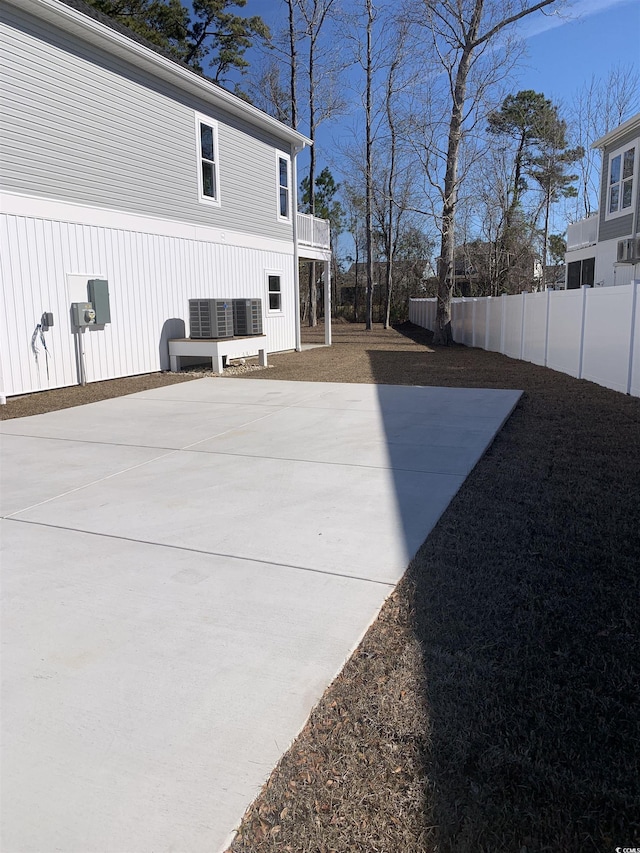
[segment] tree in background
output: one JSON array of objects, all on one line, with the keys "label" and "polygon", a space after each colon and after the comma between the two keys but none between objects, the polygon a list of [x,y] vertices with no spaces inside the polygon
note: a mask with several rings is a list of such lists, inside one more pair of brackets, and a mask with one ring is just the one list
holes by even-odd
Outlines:
[{"label": "tree in background", "polygon": [[539,154],[533,158],[530,172],[542,191],[542,212],[543,216],[542,247],[542,258],[543,268],[546,268],[548,261],[548,250],[550,211],[551,205],[563,198],[577,197],[578,193],[575,184],[579,175],[567,173],[567,169],[583,157],[585,152],[581,146],[569,149],[566,136],[566,122],[556,117],[551,130],[539,144]]},{"label": "tree in background", "polygon": [[548,248],[549,254],[553,264],[559,265],[564,263],[565,253],[566,255],[567,244],[563,235],[555,234],[549,234]]},{"label": "tree in background", "polygon": [[[584,155],[583,148],[569,149],[566,134],[566,122],[560,117],[558,108],[542,94],[529,90],[523,90],[514,95],[508,95],[499,108],[490,113],[488,120],[488,133],[501,139],[510,141],[514,147],[512,172],[507,191],[503,226],[497,240],[496,251],[500,273],[497,281],[499,293],[509,290],[520,273],[518,259],[527,243],[525,254],[531,256],[531,242],[527,240],[527,233],[531,233],[530,225],[536,225],[540,211],[543,215],[542,261],[546,267],[550,207],[562,197],[566,198],[578,194],[573,185],[578,176],[567,174],[567,167]],[[533,178],[543,191],[542,204],[528,216],[523,207],[523,199],[529,188],[527,177]]]},{"label": "tree in background", "polygon": [[201,74],[206,66],[206,76],[220,83],[226,82],[229,71],[244,72],[248,66],[244,53],[258,39],[268,39],[270,35],[268,28],[259,16],[247,18],[234,14],[233,8],[246,6],[246,0],[192,0],[192,11],[179,0],[86,0],[89,4],[110,17],[128,27],[178,60],[184,62]]},{"label": "tree in background", "polygon": [[[517,21],[552,4],[557,0],[543,0],[529,5],[525,0],[442,0],[435,4],[427,0],[422,0],[423,17],[422,24],[432,39],[435,57],[447,76],[450,94],[445,170],[442,184],[441,245],[438,275],[439,281],[437,311],[434,335],[434,344],[452,344],[451,319],[451,301],[454,284],[455,217],[459,190],[459,165],[462,141],[466,123],[478,121],[478,109],[485,91],[500,75],[498,69],[505,61],[505,43],[501,45],[501,55],[496,52],[490,58],[490,48],[500,34]],[[490,60],[485,66],[482,79],[473,81],[473,72],[482,56]],[[474,108],[470,108],[468,102],[471,93]],[[468,91],[471,82],[475,91]]]},{"label": "tree in background", "polygon": [[[315,215],[322,219],[328,220],[330,224],[332,274],[333,288],[337,288],[338,270],[338,257],[337,244],[339,236],[344,227],[345,213],[340,201],[335,198],[341,186],[336,183],[328,167],[325,167],[315,179]],[[311,213],[311,194],[309,188],[309,179],[306,175],[302,180],[300,186],[302,212]]]}]

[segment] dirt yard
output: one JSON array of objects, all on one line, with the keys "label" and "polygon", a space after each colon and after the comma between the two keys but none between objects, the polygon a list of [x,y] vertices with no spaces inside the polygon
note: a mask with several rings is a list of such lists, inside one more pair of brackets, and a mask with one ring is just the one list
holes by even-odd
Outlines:
[{"label": "dirt yard", "polygon": [[[613,853],[616,847],[640,847],[640,655],[638,607],[640,586],[640,401],[568,376],[491,353],[459,347],[431,349],[429,334],[408,324],[397,331],[336,324],[333,347],[272,356],[270,369],[240,373],[251,378],[524,389],[522,401],[416,556],[353,657],[330,688],[248,812],[230,850],[234,853],[541,853]],[[10,399],[0,417],[18,417],[192,378],[165,374],[121,380]],[[307,341],[322,341],[323,328],[304,333]]]}]

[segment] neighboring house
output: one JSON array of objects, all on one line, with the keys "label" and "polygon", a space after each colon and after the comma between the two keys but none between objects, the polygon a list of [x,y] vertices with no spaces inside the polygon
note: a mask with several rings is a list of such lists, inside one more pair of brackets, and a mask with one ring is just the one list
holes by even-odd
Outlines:
[{"label": "neighboring house", "polygon": [[[495,243],[476,239],[470,242],[461,244],[455,248],[454,261],[455,288],[457,293],[464,297],[490,293],[496,284],[497,276],[497,247]],[[538,289],[542,284],[543,267],[539,259],[529,247],[525,247],[512,257],[509,269],[509,289],[516,294],[525,290]]]},{"label": "neighboring house", "polygon": [[567,232],[567,251],[565,257],[567,269],[566,288],[571,289],[585,285],[594,286],[626,285],[640,277],[640,194],[637,189],[640,178],[640,112],[595,142],[592,147],[601,149],[602,159],[599,212],[569,226]]},{"label": "neighboring house", "polygon": [[[83,360],[88,382],[168,368],[168,338],[189,336],[189,298],[261,298],[268,352],[300,349],[298,258],[323,260],[329,304],[329,223],[296,213],[296,156],[310,140],[168,57],[79,0],[2,0],[0,7],[3,56],[0,125],[0,263],[2,303],[0,329],[0,394],[8,395],[78,383]],[[72,321],[71,303],[89,302],[89,281],[107,280],[110,320],[79,332]],[[41,316],[51,312],[54,325],[40,337]]]}]

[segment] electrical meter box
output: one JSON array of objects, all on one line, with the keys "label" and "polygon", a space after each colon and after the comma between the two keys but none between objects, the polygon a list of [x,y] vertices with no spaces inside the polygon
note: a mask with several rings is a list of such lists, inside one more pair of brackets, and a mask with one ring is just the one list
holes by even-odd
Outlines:
[{"label": "electrical meter box", "polygon": [[233,318],[234,334],[240,336],[263,335],[261,299],[233,299]]},{"label": "electrical meter box", "polygon": [[103,325],[111,322],[108,281],[101,279],[92,279],[88,281],[88,292],[89,300],[92,304],[95,312],[95,323],[99,325]]},{"label": "electrical meter box", "polygon": [[190,337],[199,339],[232,337],[234,333],[233,328],[233,312],[231,300],[215,299],[190,299],[189,304]]},{"label": "electrical meter box", "polygon": [[72,303],[72,318],[73,322],[76,327],[83,327],[96,324],[96,317],[94,308],[92,303],[88,302],[81,302],[79,303]]}]

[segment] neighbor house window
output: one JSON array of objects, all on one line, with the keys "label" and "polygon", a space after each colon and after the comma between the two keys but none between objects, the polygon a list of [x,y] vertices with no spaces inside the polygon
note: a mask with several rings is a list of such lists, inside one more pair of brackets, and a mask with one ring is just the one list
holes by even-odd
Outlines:
[{"label": "neighbor house window", "polygon": [[270,312],[282,312],[282,306],[281,277],[279,274],[267,273],[268,295],[268,304]]},{"label": "neighbor house window", "polygon": [[629,145],[612,152],[609,158],[609,165],[606,206],[606,217],[609,218],[632,212],[635,193],[638,154],[636,145]]},{"label": "neighbor house window", "polygon": [[278,214],[279,218],[289,220],[290,218],[290,159],[282,154],[278,153],[277,158],[277,179],[278,201]]},{"label": "neighbor house window", "polygon": [[201,201],[216,205],[220,203],[219,184],[217,123],[203,116],[196,116],[196,126],[198,162],[199,197]]},{"label": "neighbor house window", "polygon": [[567,272],[567,289],[576,289],[586,285],[594,287],[595,258],[594,257],[568,263]]}]

